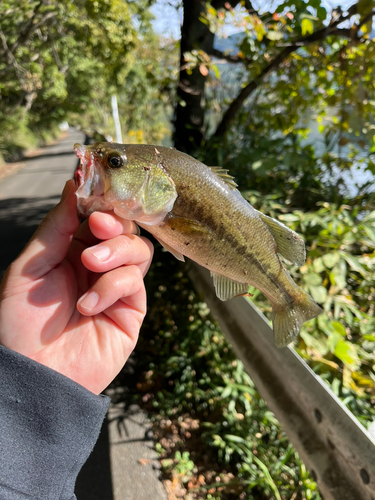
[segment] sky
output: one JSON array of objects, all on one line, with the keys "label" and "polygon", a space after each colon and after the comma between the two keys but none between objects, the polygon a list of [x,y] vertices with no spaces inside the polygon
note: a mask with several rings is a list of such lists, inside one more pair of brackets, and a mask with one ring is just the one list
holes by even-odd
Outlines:
[{"label": "sky", "polygon": [[[156,32],[176,39],[180,39],[180,28],[182,21],[182,16],[181,1],[177,0],[157,0],[155,4],[150,8],[155,17],[155,21],[152,23]],[[323,4],[329,12],[334,6],[340,5],[343,9],[355,3],[355,0],[324,0]],[[253,0],[253,4],[255,8],[259,8],[264,4],[268,10],[272,4],[274,10],[283,0],[266,0],[266,4],[263,0]],[[228,36],[239,30],[232,31],[229,26],[226,30]]]},{"label": "sky", "polygon": [[152,13],[156,16],[153,25],[156,32],[176,39],[180,39],[180,27],[182,23],[182,9],[178,7],[181,2],[177,0],[158,0],[151,8]]}]

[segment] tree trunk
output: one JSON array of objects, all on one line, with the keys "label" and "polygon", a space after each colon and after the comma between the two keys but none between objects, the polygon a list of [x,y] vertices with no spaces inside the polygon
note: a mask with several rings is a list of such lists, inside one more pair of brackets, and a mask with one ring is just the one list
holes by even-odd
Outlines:
[{"label": "tree trunk", "polygon": [[178,101],[176,108],[174,142],[175,146],[178,150],[190,153],[199,147],[202,141],[204,133],[204,102],[205,76],[201,74],[199,67],[194,68],[190,74],[184,67],[186,63],[184,56],[185,52],[190,52],[195,49],[201,49],[208,53],[213,46],[214,35],[209,31],[208,27],[199,20],[202,12],[206,12],[204,1],[198,0],[183,0],[183,22],[181,33],[180,77],[177,92]]},{"label": "tree trunk", "polygon": [[[200,19],[206,9],[204,0],[183,0],[183,22],[181,33],[180,77],[177,92],[177,103],[175,117],[174,145],[180,151],[191,153],[200,147],[204,138],[205,92],[205,84],[207,76],[202,75],[198,66],[189,72],[184,68],[186,64],[184,54],[193,50],[202,50],[208,54],[212,53],[214,39],[214,35],[206,24],[202,23]],[[211,3],[215,9],[223,8],[227,0],[216,0]],[[228,4],[236,5],[239,0],[231,0]]]}]

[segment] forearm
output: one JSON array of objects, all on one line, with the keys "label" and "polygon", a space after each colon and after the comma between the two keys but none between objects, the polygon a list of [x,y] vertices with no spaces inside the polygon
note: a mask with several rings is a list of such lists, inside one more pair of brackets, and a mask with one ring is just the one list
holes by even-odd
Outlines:
[{"label": "forearm", "polygon": [[0,498],[6,500],[32,499],[43,500],[69,500],[74,498],[74,486],[77,475],[90,453],[99,435],[101,426],[109,404],[109,397],[97,396],[78,384],[58,373],[26,357],[0,346]]}]

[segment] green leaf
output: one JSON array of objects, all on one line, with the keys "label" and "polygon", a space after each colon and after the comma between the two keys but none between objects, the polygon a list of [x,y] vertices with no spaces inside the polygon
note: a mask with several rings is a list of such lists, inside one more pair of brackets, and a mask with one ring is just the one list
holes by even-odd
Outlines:
[{"label": "green leaf", "polygon": [[229,386],[226,386],[221,395],[221,398],[224,399],[231,395],[232,391],[232,387],[228,385]]},{"label": "green leaf", "polygon": [[302,36],[313,33],[314,29],[314,25],[312,21],[311,20],[307,18],[303,18],[301,21],[301,28]]},{"label": "green leaf", "polygon": [[240,443],[247,445],[248,445],[248,442],[244,439],[236,435],[226,434],[224,435],[225,439],[231,442],[235,442]]},{"label": "green leaf", "polygon": [[320,285],[318,286],[310,286],[309,290],[314,300],[318,303],[324,303],[327,297],[327,290],[324,286]]},{"label": "green leaf", "polygon": [[322,21],[324,21],[325,20],[327,16],[327,12],[325,8],[321,6],[318,6],[317,9],[317,17]]},{"label": "green leaf", "polygon": [[328,352],[328,348],[327,346],[326,339],[322,337],[318,339],[309,334],[304,328],[301,331],[301,336],[306,344],[307,346],[312,347],[315,349],[323,356]]},{"label": "green leaf", "polygon": [[332,270],[329,274],[330,282],[331,280],[332,285],[336,285],[339,289],[343,289],[346,285],[346,265],[345,261],[340,261]]},{"label": "green leaf", "polygon": [[322,280],[321,276],[315,273],[311,273],[304,275],[303,278],[307,286],[316,286],[321,285],[322,281]]},{"label": "green leaf", "polygon": [[360,274],[365,277],[367,273],[366,269],[362,266],[356,257],[345,252],[340,252],[341,255],[347,262],[352,269]]},{"label": "green leaf", "polygon": [[290,214],[284,214],[277,217],[282,221],[291,222],[299,221],[300,217],[298,215]]},{"label": "green leaf", "polygon": [[330,269],[331,269],[335,266],[334,265],[338,263],[340,259],[340,254],[337,252],[333,253],[329,253],[322,256],[323,261],[326,267]]},{"label": "green leaf", "polygon": [[366,224],[363,226],[366,233],[370,240],[375,244],[375,230],[371,227],[368,225]]},{"label": "green leaf", "polygon": [[331,322],[332,327],[341,335],[344,337],[346,336],[346,331],[344,327],[341,323],[337,321],[332,321],[334,322]]},{"label": "green leaf", "polygon": [[374,342],[375,342],[375,335],[364,334],[362,338],[369,341]]},{"label": "green leaf", "polygon": [[252,167],[253,170],[255,171],[262,167],[262,161],[260,160],[255,161],[257,162],[253,162]]},{"label": "green leaf", "polygon": [[261,469],[263,472],[266,478],[269,485],[273,491],[275,496],[276,500],[282,500],[278,489],[270,474],[268,469],[266,465],[260,460],[255,456],[252,456],[254,460]]},{"label": "green leaf", "polygon": [[284,38],[284,34],[280,31],[273,30],[267,32],[266,37],[270,40],[274,41],[278,41]]},{"label": "green leaf", "polygon": [[356,346],[347,341],[341,339],[337,344],[334,351],[335,356],[345,363],[347,365],[351,367],[357,366],[359,361],[358,358]]},{"label": "green leaf", "polygon": [[325,270],[325,265],[324,267],[323,259],[320,257],[316,259],[314,259],[313,264],[314,271],[319,274]]}]

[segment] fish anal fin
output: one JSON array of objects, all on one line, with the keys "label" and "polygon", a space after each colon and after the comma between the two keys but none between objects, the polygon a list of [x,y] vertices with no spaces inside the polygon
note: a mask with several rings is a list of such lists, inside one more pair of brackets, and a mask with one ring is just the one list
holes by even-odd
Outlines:
[{"label": "fish anal fin", "polygon": [[178,260],[184,262],[185,260],[184,255],[174,249],[169,245],[159,238],[156,238],[159,243]]},{"label": "fish anal fin", "polygon": [[246,295],[250,285],[237,282],[221,275],[217,274],[211,272],[217,297],[221,300],[225,301],[237,296]]},{"label": "fish anal fin", "polygon": [[233,189],[237,189],[237,185],[235,181],[234,177],[228,174],[228,170],[218,166],[213,166],[215,167],[209,167],[212,172],[216,175],[223,181],[231,188]]},{"label": "fish anal fin", "polygon": [[277,247],[278,253],[283,256],[286,260],[299,266],[303,265],[306,259],[306,254],[304,241],[297,233],[278,221],[256,210],[257,213],[263,222],[267,225],[275,240]]}]

